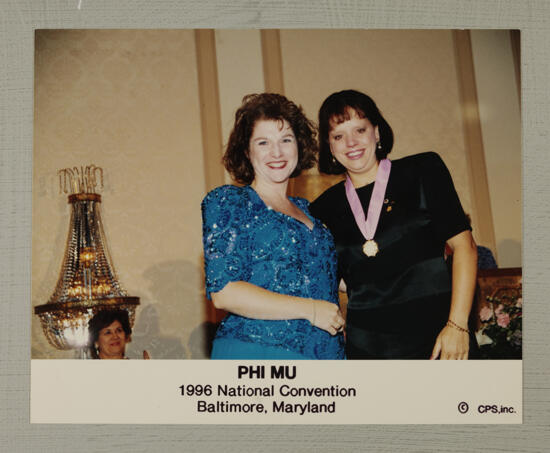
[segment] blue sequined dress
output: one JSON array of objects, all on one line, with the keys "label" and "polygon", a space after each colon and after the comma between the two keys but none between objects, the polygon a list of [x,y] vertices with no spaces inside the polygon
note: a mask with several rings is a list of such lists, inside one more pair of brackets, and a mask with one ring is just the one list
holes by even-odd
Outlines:
[{"label": "blue sequined dress", "polygon": [[[207,299],[211,299],[211,293],[221,291],[227,283],[234,281],[244,281],[277,293],[338,303],[337,286],[337,258],[332,236],[320,221],[311,216],[308,209],[309,202],[305,199],[291,197],[291,201],[307,215],[314,224],[312,231],[300,221],[267,207],[251,186],[241,187],[226,185],[217,188],[207,194],[202,203],[204,256]],[[257,320],[229,313],[222,321],[217,331],[213,346],[212,358],[223,359],[344,359],[344,343],[342,334],[334,336],[303,319],[285,320]]]}]

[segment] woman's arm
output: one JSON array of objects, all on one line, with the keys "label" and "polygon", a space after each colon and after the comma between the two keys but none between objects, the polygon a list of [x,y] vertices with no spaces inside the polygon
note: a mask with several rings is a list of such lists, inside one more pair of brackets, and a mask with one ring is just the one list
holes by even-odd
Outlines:
[{"label": "woman's arm", "polygon": [[452,276],[452,290],[451,305],[448,324],[442,330],[437,338],[432,354],[431,359],[436,359],[439,355],[441,359],[468,359],[469,337],[467,332],[458,328],[467,329],[469,316],[473,300],[475,290],[477,270],[477,248],[470,231],[464,231],[446,241],[453,251]]},{"label": "woman's arm", "polygon": [[282,295],[247,282],[250,278],[249,234],[243,226],[248,218],[253,214],[248,207],[246,189],[233,186],[222,186],[208,193],[202,202],[203,226],[203,240],[205,267],[206,293],[207,298],[211,299],[216,307],[249,318],[271,320],[294,319],[307,319],[314,325],[334,335],[343,325],[343,319],[337,305],[326,301]]},{"label": "woman's arm", "polygon": [[311,299],[285,295],[276,293],[244,281],[233,281],[224,286],[220,291],[211,293],[212,301],[216,307],[248,318],[270,320],[295,319],[306,319],[316,326],[334,335],[343,328],[344,320],[337,305],[328,301]]}]

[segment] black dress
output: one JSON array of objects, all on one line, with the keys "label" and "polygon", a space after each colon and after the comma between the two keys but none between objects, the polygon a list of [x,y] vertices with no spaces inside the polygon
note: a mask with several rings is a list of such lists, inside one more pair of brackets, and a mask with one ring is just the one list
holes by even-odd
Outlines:
[{"label": "black dress", "polygon": [[[448,319],[451,296],[451,279],[444,260],[444,248],[446,240],[470,228],[446,166],[436,153],[428,152],[393,161],[379,223],[374,237],[380,250],[374,258],[363,255],[362,246],[365,240],[357,226],[346,197],[344,182],[340,182],[326,191],[310,205],[310,212],[324,222],[333,234],[338,254],[339,273],[346,283],[348,296],[346,353],[349,359],[429,359],[437,337]],[[374,185],[373,182],[356,190],[366,214]]]}]

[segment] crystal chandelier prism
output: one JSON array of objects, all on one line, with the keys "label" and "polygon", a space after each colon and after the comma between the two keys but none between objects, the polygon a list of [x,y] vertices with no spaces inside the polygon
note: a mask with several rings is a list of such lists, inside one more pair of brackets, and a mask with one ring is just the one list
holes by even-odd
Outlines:
[{"label": "crystal chandelier prism", "polygon": [[96,190],[103,187],[103,169],[94,165],[84,167],[76,167],[59,170],[60,192],[68,194],[68,202],[71,206],[70,225],[61,271],[54,291],[47,303],[35,307],[35,314],[39,316],[44,333],[49,343],[56,348],[61,350],[76,349],[84,353],[88,340],[88,321],[101,310],[123,309],[128,311],[131,326],[133,326],[136,308],[140,298],[128,296],[118,280],[108,249],[100,214],[101,195]]}]

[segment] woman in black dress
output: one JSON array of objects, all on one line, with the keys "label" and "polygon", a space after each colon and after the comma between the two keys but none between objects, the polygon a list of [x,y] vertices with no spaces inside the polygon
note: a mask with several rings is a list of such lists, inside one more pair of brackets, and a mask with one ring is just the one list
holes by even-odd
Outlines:
[{"label": "woman in black dress", "polygon": [[[346,180],[331,187],[310,205],[310,211],[327,225],[334,237],[339,257],[339,270],[348,294],[346,350],[348,359],[466,359],[475,346],[475,341],[468,331],[468,320],[475,289],[477,251],[470,228],[446,166],[438,155],[432,152],[413,155],[391,162],[386,157],[393,147],[393,132],[370,97],[353,89],[331,94],[324,102],[319,113],[320,171],[329,174],[346,174]],[[446,242],[453,250],[452,282],[444,260],[444,250]]]}]

